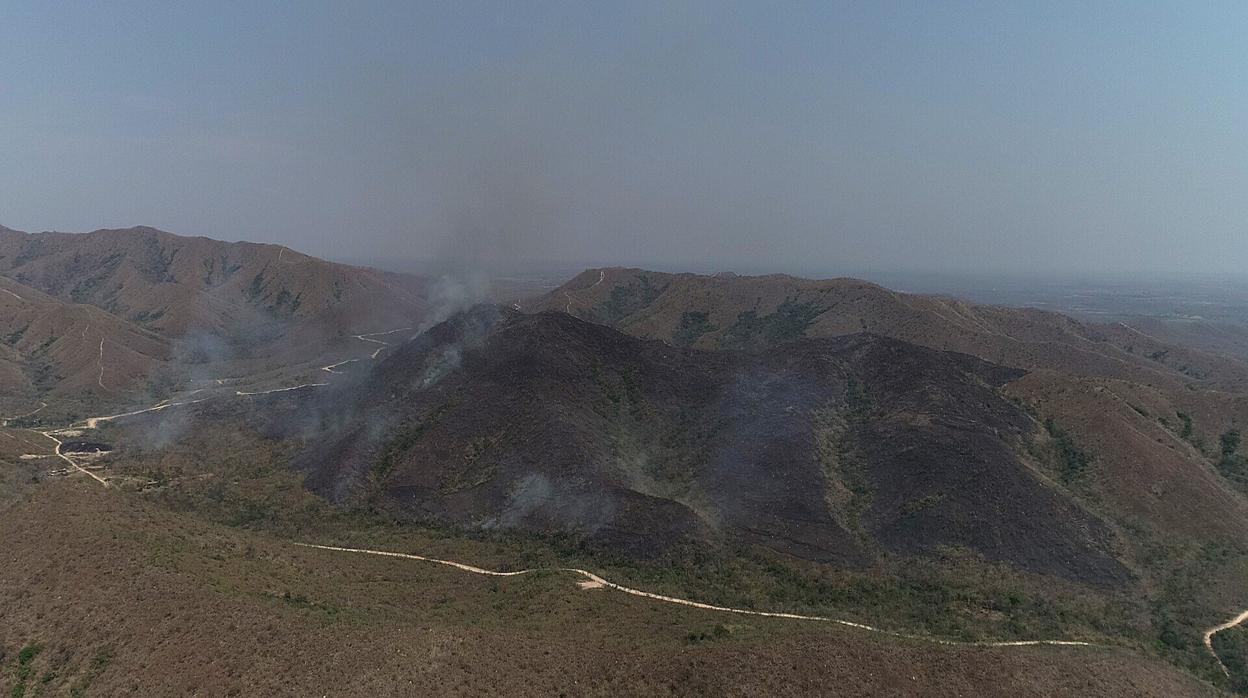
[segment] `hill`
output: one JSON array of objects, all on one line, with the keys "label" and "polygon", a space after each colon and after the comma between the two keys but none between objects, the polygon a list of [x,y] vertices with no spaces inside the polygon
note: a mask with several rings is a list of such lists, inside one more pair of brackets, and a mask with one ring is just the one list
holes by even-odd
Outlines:
[{"label": "hill", "polygon": [[1248,501],[1218,469],[1220,437],[1248,423],[1248,393],[1244,389],[1248,364],[1232,357],[1166,343],[1124,325],[1089,325],[1053,312],[977,305],[947,298],[899,293],[855,279],[809,280],[780,275],[762,276],[667,274],[634,269],[611,268],[585,271],[560,288],[522,305],[527,312],[555,309],[611,326],[638,337],[660,339],[676,346],[763,350],[807,337],[834,337],[867,331],[932,348],[959,352],[1031,372],[1027,379],[1007,386],[1005,390],[1088,451],[1090,463],[1081,476],[1086,487],[1160,536],[1205,540],[1211,535],[1230,541],[1248,538]]},{"label": "hill", "polygon": [[63,397],[92,393],[102,396],[145,379],[162,363],[171,359],[172,347],[169,339],[90,305],[64,302],[6,278],[0,277],[0,375],[0,390],[6,397],[5,406],[12,402],[29,402],[38,397]]},{"label": "hill", "polygon": [[0,321],[0,382],[14,410],[48,397],[76,397],[83,403],[126,405],[149,395],[166,396],[195,382],[215,378],[281,380],[293,372],[317,370],[309,363],[323,356],[353,355],[354,335],[414,326],[427,310],[427,284],[419,278],[323,261],[280,246],[183,237],[145,227],[77,234],[53,233],[28,234],[0,227],[0,299],[5,311]]},{"label": "hill", "polygon": [[[1213,681],[1219,676],[1199,634],[1239,606],[1248,551],[1211,528],[1195,541],[1177,543],[1140,525],[1138,516],[1088,483],[1102,465],[1066,433],[1005,392],[1045,376],[868,334],[787,342],[764,352],[690,349],[636,338],[559,313],[529,315],[484,306],[440,324],[386,354],[372,370],[355,371],[316,389],[217,399],[120,421],[92,434],[118,448],[99,462],[110,481],[234,525],[271,528],[287,536],[316,526],[308,503],[293,493],[304,485],[332,500],[343,517],[375,517],[388,533],[364,547],[396,550],[394,537],[431,527],[436,543],[415,548],[423,554],[463,560],[462,539],[475,539],[488,551],[514,550],[523,567],[587,567],[641,589],[735,607],[841,617],[919,635],[972,640],[1063,638],[1134,647],[1165,658]],[[291,453],[299,478],[285,471]],[[154,435],[180,433],[175,442]]]},{"label": "hill", "polygon": [[1110,530],[1024,461],[1026,445],[1049,440],[1037,423],[994,389],[1021,372],[873,335],[796,342],[764,354],[691,350],[638,339],[555,312],[530,316],[483,306],[436,328],[390,355],[363,384],[330,391],[325,399],[351,416],[315,442],[300,463],[314,489],[341,501],[374,492],[415,516],[474,527],[511,527],[588,536],[612,548],[651,556],[683,541],[755,543],[801,558],[861,567],[882,552],[922,554],[957,545],[1025,569],[1101,584],[1123,582],[1128,573],[1112,558]]},{"label": "hill", "polygon": [[[560,574],[494,580],[435,565],[367,556],[341,556],[291,545],[280,538],[171,512],[142,495],[103,490],[86,482],[50,482],[4,510],[0,520],[0,616],[0,687],[6,695],[159,696],[209,695],[348,696],[464,694],[513,695],[810,695],[834,691],[839,695],[951,696],[1002,693],[1021,696],[1216,696],[1209,686],[1139,652],[1110,648],[1000,648],[950,647],[871,635],[851,628],[803,625],[780,619],[740,620],[601,590],[581,590]],[[468,540],[407,537],[398,547],[448,546],[479,564],[494,564],[490,548]]]},{"label": "hill", "polygon": [[836,336],[867,331],[926,346],[971,354],[1001,364],[1029,369],[1048,369],[1079,376],[1094,376],[1155,383],[1171,389],[1193,384],[1227,389],[1248,386],[1248,367],[1241,362],[1153,339],[1122,324],[1092,326],[1051,311],[978,305],[946,297],[899,293],[859,279],[808,280],[784,275],[761,276],[670,274],[635,269],[609,268],[585,271],[556,290],[523,304],[525,311],[560,310],[643,337],[663,339],[677,345],[754,349],[803,336]]},{"label": "hill", "polygon": [[246,242],[228,243],[201,237],[183,237],[146,227],[99,231],[83,234],[53,233],[28,234],[0,228],[0,274],[64,301],[93,305],[119,317],[171,337],[195,330],[226,334],[282,319],[320,318],[352,323],[360,331],[387,329],[423,300],[424,281],[413,277],[323,261],[280,246]]}]

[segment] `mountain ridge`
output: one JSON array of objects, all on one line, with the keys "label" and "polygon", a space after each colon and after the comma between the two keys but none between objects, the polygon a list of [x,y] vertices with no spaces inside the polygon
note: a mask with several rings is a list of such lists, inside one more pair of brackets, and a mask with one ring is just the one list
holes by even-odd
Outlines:
[{"label": "mountain ridge", "polygon": [[[327,393],[323,400],[357,416],[312,443],[299,462],[313,489],[345,502],[373,487],[401,510],[465,525],[574,532],[607,541],[612,547],[654,554],[654,540],[753,541],[802,558],[860,566],[881,547],[894,553],[927,554],[946,544],[966,545],[991,558],[1099,583],[1120,583],[1127,574],[1107,553],[1109,530],[1036,479],[1014,452],[1022,441],[1040,438],[1032,419],[986,386],[1022,374],[963,355],[936,352],[875,334],[805,341],[765,355],[687,349],[635,338],[559,313],[526,315],[490,306],[442,323],[388,356],[361,385]],[[878,495],[869,506],[852,502],[853,477],[866,477]],[[980,533],[992,529],[1019,531],[1013,536],[985,539]],[[1010,546],[1010,537],[1031,541],[1028,552]],[[933,466],[908,460],[921,447]],[[1004,498],[998,507],[976,504],[974,498]],[[990,526],[970,523],[983,516],[1002,517]],[[836,464],[837,458],[859,460],[861,465]]]},{"label": "mountain ridge", "polygon": [[148,393],[179,376],[204,373],[203,363],[243,363],[218,369],[227,375],[299,365],[354,341],[351,336],[414,324],[427,311],[428,282],[417,277],[324,261],[277,245],[180,236],[146,226],[79,233],[24,233],[0,226],[0,301],[15,306],[0,322],[0,334],[12,340],[0,353],[0,386],[23,405],[43,396],[81,396],[84,401],[122,402],[126,395]]},{"label": "mountain ridge", "polygon": [[[783,275],[764,276],[669,274],[629,268],[588,269],[557,289],[523,304],[526,311],[560,310],[611,326],[638,337],[660,339],[675,345],[764,351],[804,337],[831,337],[869,331],[940,350],[957,351],[1032,373],[1005,390],[1066,431],[1078,443],[1094,445],[1096,466],[1087,476],[1093,488],[1117,500],[1117,507],[1131,508],[1156,531],[1202,539],[1212,531],[1232,541],[1248,535],[1248,500],[1231,490],[1214,466],[1220,456],[1210,445],[1248,421],[1248,362],[1164,343],[1117,325],[1096,327],[1050,311],[978,305],[953,299],[900,293],[857,279],[811,280]],[[1154,436],[1113,441],[1100,430],[1112,428],[1130,434],[1145,432]],[[1140,463],[1146,464],[1151,479],[1140,477]],[[1116,421],[1106,422],[1104,410],[1109,408]]]}]

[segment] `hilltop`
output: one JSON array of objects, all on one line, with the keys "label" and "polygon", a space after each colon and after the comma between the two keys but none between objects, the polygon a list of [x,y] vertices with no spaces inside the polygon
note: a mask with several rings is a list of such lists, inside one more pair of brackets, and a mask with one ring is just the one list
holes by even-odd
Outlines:
[{"label": "hilltop", "polygon": [[1030,375],[1005,387],[1005,391],[1095,455],[1095,464],[1082,474],[1086,486],[1162,536],[1237,541],[1248,538],[1248,501],[1218,469],[1220,437],[1248,423],[1248,363],[1233,357],[1166,343],[1121,324],[1090,325],[1053,312],[972,304],[949,298],[900,293],[857,279],[808,280],[782,275],[761,276],[670,274],[622,268],[588,269],[558,289],[523,304],[525,311],[560,310],[644,338],[659,339],[676,346],[761,352],[803,338],[832,337],[869,332],[936,349],[966,353],[994,363],[1028,371]]},{"label": "hilltop", "polygon": [[146,227],[76,234],[51,232],[31,234],[0,227],[0,339],[0,384],[14,410],[47,398],[78,397],[91,404],[122,404],[139,396],[168,394],[171,389],[191,387],[186,378],[240,378],[308,369],[300,363],[341,352],[353,335],[414,325],[426,310],[428,284],[417,277],[323,261],[280,246],[245,242],[229,243],[198,237],[184,237]]}]

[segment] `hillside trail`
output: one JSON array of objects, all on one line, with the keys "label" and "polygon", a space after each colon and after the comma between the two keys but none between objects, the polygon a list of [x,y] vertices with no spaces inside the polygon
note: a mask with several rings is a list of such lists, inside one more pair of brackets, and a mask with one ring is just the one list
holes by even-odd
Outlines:
[{"label": "hillside trail", "polygon": [[322,387],[328,385],[328,383],[310,383],[290,387],[251,392],[247,391],[236,391],[236,396],[251,396],[266,395],[276,393],[293,391],[316,387]]},{"label": "hillside trail", "polygon": [[829,623],[898,638],[951,646],[996,647],[1056,646],[1103,647],[1087,641],[1062,640],[976,641],[961,641],[903,633],[839,618],[780,612],[771,612],[720,606],[648,592],[613,582],[597,574],[583,569],[570,567],[536,568],[505,572],[490,570],[459,562],[404,553],[363,548],[354,548],[295,542],[296,546],[329,551],[364,554],[415,560],[443,565],[474,574],[498,577],[512,577],[545,571],[574,573],[585,579],[577,585],[583,589],[610,588],[627,594],[671,604],[730,614]]},{"label": "hillside trail", "polygon": [[343,372],[335,370],[338,367],[350,363],[360,361],[360,359],[349,359],[321,367],[321,370],[333,374],[339,374]]},{"label": "hillside trail", "polygon": [[[574,299],[569,291],[563,291],[566,298],[565,309],[565,314],[572,314],[571,305]],[[605,270],[599,270],[599,279],[585,290],[591,290],[601,284],[605,279]],[[519,311],[519,302],[518,300],[514,307]]]},{"label": "hillside trail", "polygon": [[7,427],[9,422],[14,420],[21,419],[32,416],[41,411],[48,406],[48,403],[41,401],[39,407],[32,411],[19,415],[0,419],[0,427]]},{"label": "hillside trail", "polygon": [[381,340],[373,339],[371,337],[384,336],[407,330],[414,329],[411,327],[404,327],[388,331],[373,333],[367,333],[358,335],[354,335],[354,338],[364,341],[381,345],[368,357],[374,361],[380,353],[391,344]]},{"label": "hillside trail", "polygon": [[1230,670],[1223,662],[1213,647],[1213,637],[1218,633],[1228,630],[1248,621],[1248,608],[1233,618],[1219,625],[1210,628],[1206,630],[1203,636],[1203,641],[1205,646],[1208,651],[1214,658],[1225,675],[1230,678]]},{"label": "hillside trail", "polygon": [[104,368],[103,360],[104,358],[104,346],[105,340],[102,336],[99,345],[97,364],[99,369],[97,378],[97,382],[100,388],[107,390],[107,389],[103,382]]}]

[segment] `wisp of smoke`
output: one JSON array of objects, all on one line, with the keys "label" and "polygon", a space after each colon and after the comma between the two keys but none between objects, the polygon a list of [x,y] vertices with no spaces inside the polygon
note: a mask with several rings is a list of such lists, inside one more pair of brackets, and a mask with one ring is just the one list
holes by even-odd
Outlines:
[{"label": "wisp of smoke", "polygon": [[433,282],[429,291],[429,307],[427,315],[417,327],[412,339],[456,314],[488,300],[490,287],[490,279],[484,271],[465,268],[446,272]]}]

